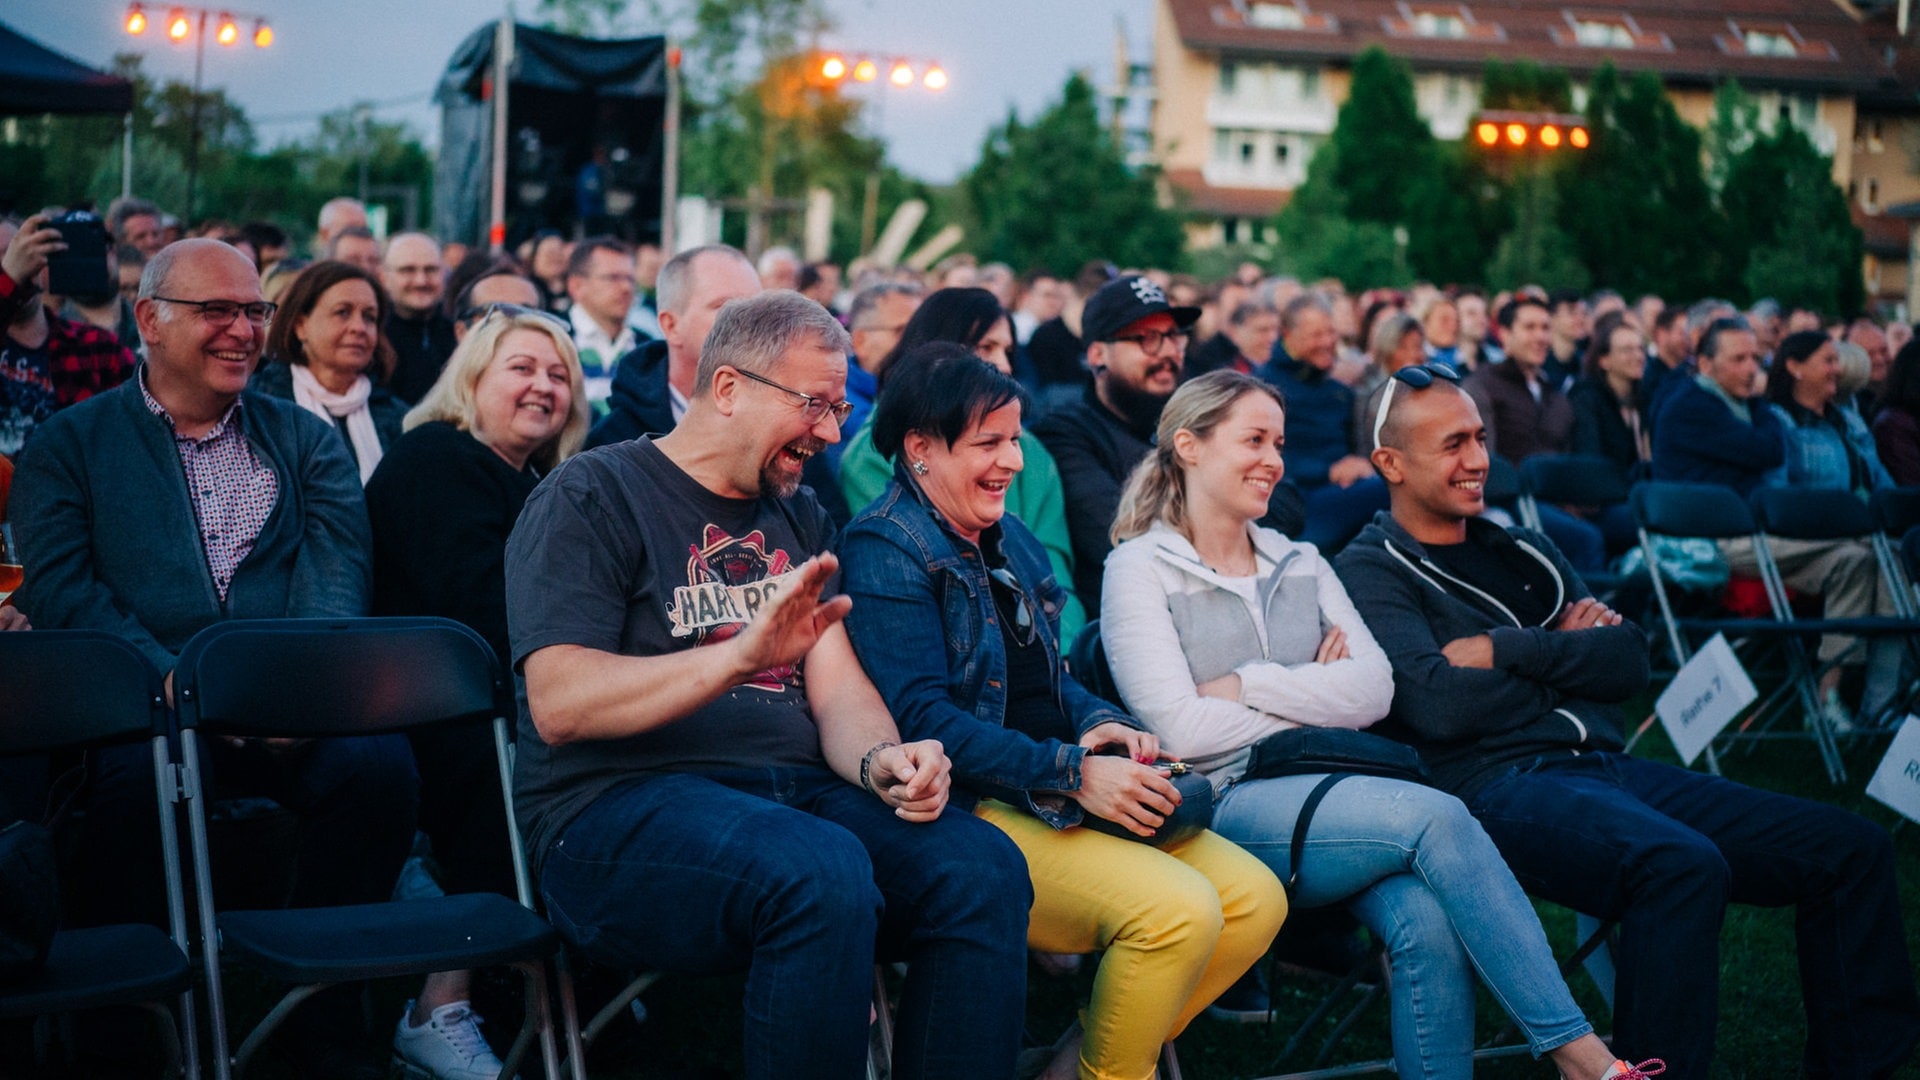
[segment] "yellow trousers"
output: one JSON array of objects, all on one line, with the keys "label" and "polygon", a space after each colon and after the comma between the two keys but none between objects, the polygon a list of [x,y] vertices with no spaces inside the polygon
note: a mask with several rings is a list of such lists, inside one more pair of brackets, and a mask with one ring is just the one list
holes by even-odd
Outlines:
[{"label": "yellow trousers", "polygon": [[1057,830],[1026,812],[995,800],[982,800],[975,813],[1007,832],[1026,857],[1034,890],[1029,946],[1046,953],[1079,954],[1104,949],[1083,1023],[1085,1033],[1078,1070],[1082,1080],[1147,1080],[1152,1077],[1162,1043],[1179,1035],[1190,1021],[1263,956],[1286,916],[1287,903],[1282,886],[1261,861],[1210,830],[1167,851],[1082,828]]}]

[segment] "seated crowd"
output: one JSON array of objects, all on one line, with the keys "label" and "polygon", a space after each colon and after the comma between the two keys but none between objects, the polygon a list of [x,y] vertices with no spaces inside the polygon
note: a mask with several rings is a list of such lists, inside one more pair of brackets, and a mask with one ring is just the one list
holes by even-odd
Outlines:
[{"label": "seated crowd", "polygon": [[[1809,1076],[1882,1078],[1908,1062],[1920,1025],[1888,834],[1850,812],[1626,755],[1621,706],[1649,690],[1647,635],[1584,584],[1633,541],[1622,507],[1542,507],[1537,532],[1488,507],[1490,474],[1539,454],[1595,453],[1629,477],[1867,491],[1920,482],[1920,344],[1812,314],[1538,291],[1346,291],[1246,271],[1216,285],[1091,263],[1070,280],[954,260],[931,273],[821,266],[714,245],[670,255],[609,237],[530,236],[517,257],[455,250],[420,232],[377,241],[354,200],[331,202],[304,265],[270,225],[172,239],[154,206],[128,200],[109,211],[122,294],[44,298],[44,268],[62,242],[43,214],[0,230],[0,503],[26,574],[0,629],[96,628],[125,636],[165,673],[196,631],[228,618],[437,614],[474,627],[516,676],[519,710],[513,797],[542,911],[584,957],[611,969],[746,973],[742,1053],[751,1078],[857,1076],[868,1049],[874,963],[904,962],[892,1065],[900,1077],[1011,1078],[1021,1052],[1029,954],[1100,955],[1082,1021],[1031,1060],[1041,1076],[1146,1080],[1168,1043],[1218,999],[1261,999],[1257,966],[1292,910],[1343,909],[1386,947],[1393,1057],[1403,1077],[1471,1077],[1476,979],[1567,1080],[1708,1075],[1715,1051],[1720,929],[1729,903],[1795,908]],[[418,736],[207,744],[210,794],[271,798],[296,819],[292,905],[385,900],[423,833],[444,890],[513,893],[489,728],[481,724]],[[72,893],[81,922],[159,921],[165,910],[155,829],[145,748],[90,756]],[[393,1059],[413,1077],[497,1076],[465,971],[429,975],[394,1027]],[[1618,924],[1612,1050],[1572,999],[1528,896]],[[1841,616],[1894,610],[1863,544],[1769,539],[1787,581]],[[1827,636],[1820,702],[1836,725],[1879,714],[1903,696],[1902,652]],[[335,987],[295,1011],[286,1039],[312,1076],[370,1075],[355,987]],[[1373,733],[1418,752],[1419,774],[1287,768],[1274,737],[1314,729]],[[1110,678],[1067,661],[1096,620]],[[1724,543],[1734,570],[1756,565],[1751,541]]]}]

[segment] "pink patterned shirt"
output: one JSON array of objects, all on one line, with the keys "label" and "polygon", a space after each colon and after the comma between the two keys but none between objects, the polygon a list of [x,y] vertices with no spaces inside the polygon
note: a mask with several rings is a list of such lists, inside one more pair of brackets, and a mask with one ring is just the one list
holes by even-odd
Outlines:
[{"label": "pink patterned shirt", "polygon": [[[209,570],[220,601],[224,604],[236,569],[250,552],[277,502],[278,480],[272,469],[258,458],[242,432],[241,402],[237,399],[213,428],[198,439],[174,433],[174,441],[182,463]],[[175,428],[174,419],[148,391],[144,364],[139,371],[140,389],[147,409]]]}]

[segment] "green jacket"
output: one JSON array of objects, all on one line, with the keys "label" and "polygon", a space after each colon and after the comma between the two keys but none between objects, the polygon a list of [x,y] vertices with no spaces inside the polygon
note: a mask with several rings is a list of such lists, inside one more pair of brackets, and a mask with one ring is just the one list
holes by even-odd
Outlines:
[{"label": "green jacket", "polygon": [[[1066,522],[1065,505],[1057,463],[1038,440],[1025,432],[1019,439],[1025,466],[1007,488],[1007,509],[1043,544],[1058,581],[1069,591],[1060,615],[1060,652],[1065,655],[1086,619],[1084,607],[1070,589],[1074,580],[1072,550]],[[862,425],[839,458],[838,480],[848,505],[856,515],[883,493],[893,477],[893,466],[874,449],[869,425]]]}]

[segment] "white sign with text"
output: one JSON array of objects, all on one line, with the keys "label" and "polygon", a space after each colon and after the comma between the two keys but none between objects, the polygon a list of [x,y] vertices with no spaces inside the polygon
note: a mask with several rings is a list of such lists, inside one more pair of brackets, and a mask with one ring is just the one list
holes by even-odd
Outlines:
[{"label": "white sign with text", "polygon": [[1920,717],[1909,715],[1898,730],[1878,768],[1866,787],[1866,794],[1914,821],[1920,822]]},{"label": "white sign with text", "polygon": [[1757,690],[1722,633],[1717,634],[1686,663],[1656,701],[1656,713],[1684,763],[1689,766],[1742,710],[1758,698]]}]

